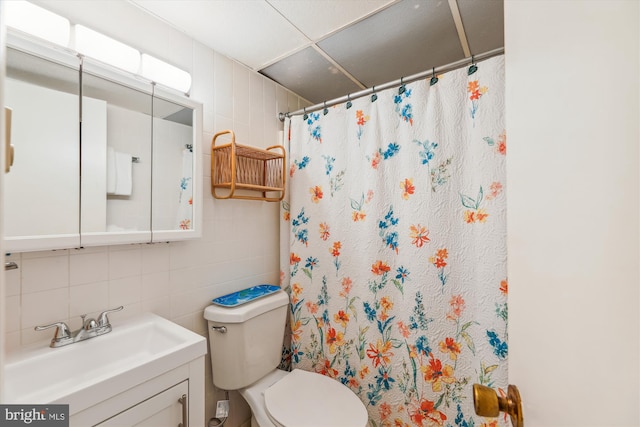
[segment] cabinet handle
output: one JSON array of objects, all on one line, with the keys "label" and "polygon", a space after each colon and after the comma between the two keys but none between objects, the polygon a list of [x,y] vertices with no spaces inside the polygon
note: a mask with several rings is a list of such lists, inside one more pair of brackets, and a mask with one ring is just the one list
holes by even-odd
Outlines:
[{"label": "cabinet handle", "polygon": [[187,400],[187,396],[188,395],[184,394],[178,399],[178,401],[182,406],[182,421],[183,422],[179,423],[178,427],[188,427],[187,418],[187,408],[188,404]]}]

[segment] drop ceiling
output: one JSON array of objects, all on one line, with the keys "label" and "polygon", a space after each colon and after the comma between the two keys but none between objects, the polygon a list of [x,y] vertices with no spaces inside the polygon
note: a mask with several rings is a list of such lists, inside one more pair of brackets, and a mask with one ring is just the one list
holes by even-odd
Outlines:
[{"label": "drop ceiling", "polygon": [[503,0],[128,0],[134,4],[215,50],[274,80],[312,103],[319,103],[440,66],[504,46],[503,29]]}]

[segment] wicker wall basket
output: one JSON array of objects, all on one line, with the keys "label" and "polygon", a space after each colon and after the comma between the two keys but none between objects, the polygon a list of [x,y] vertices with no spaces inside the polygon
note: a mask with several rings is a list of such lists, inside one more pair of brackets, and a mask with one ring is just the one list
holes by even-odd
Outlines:
[{"label": "wicker wall basket", "polygon": [[[284,146],[276,145],[263,149],[244,145],[236,144],[234,131],[225,130],[215,134],[211,145],[212,153],[211,172],[212,194],[216,199],[226,199],[230,198],[276,202],[284,199],[286,170],[286,156]],[[219,145],[215,145],[217,138],[230,133],[231,142]]]}]

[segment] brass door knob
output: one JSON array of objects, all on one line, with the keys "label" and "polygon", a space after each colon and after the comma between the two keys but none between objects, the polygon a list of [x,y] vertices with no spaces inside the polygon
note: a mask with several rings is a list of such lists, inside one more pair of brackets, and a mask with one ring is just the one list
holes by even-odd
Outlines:
[{"label": "brass door knob", "polygon": [[510,415],[512,427],[524,427],[524,423],[520,395],[516,386],[512,385],[508,385],[508,392],[506,397],[502,397],[498,396],[497,392],[489,387],[478,384],[473,384],[473,390],[474,408],[477,415],[487,417],[497,417],[501,411]]}]

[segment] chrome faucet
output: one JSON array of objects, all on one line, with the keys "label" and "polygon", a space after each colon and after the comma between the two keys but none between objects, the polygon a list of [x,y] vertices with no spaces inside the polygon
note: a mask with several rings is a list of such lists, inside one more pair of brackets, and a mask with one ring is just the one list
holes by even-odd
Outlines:
[{"label": "chrome faucet", "polygon": [[111,331],[112,328],[107,315],[121,310],[125,307],[121,306],[114,309],[104,311],[98,316],[98,320],[92,318],[86,319],[86,315],[82,315],[82,327],[72,333],[66,323],[62,322],[57,322],[43,326],[37,326],[33,329],[40,331],[54,327],[56,327],[55,333],[50,345],[50,347],[54,348],[63,346],[105,334]]}]

